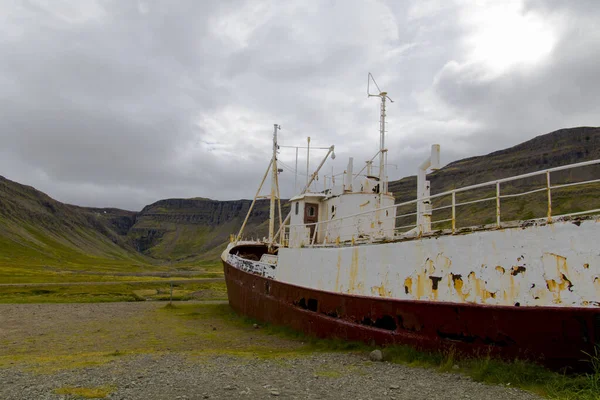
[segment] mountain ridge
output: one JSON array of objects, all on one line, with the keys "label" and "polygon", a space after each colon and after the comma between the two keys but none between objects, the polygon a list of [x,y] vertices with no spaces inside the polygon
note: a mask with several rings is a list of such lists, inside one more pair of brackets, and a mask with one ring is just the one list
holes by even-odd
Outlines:
[{"label": "mountain ridge", "polygon": [[[62,203],[28,185],[23,185],[0,176],[0,255],[0,266],[17,263],[43,265],[47,264],[58,265],[91,262],[97,260],[118,265],[175,263],[180,264],[200,264],[215,261],[231,234],[238,231],[251,204],[249,199],[219,201],[200,197],[185,199],[178,198],[162,199],[145,206],[138,212],[109,207],[86,207]],[[577,127],[557,130],[534,138],[506,149],[498,150],[488,154],[457,160],[428,175],[433,194],[459,187],[586,160],[600,159],[600,127]],[[268,200],[258,200],[244,232],[250,237],[264,237],[267,231]],[[389,190],[395,194],[397,203],[415,199],[417,177],[409,176],[389,183]],[[570,175],[568,179],[599,175],[600,171],[596,168],[585,172],[580,171]],[[286,204],[283,211],[285,216],[290,206]]]}]

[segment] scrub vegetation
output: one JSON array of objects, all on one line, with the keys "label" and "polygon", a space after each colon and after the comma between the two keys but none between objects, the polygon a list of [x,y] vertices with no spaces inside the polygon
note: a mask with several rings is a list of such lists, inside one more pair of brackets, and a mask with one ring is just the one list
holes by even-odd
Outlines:
[{"label": "scrub vegetation", "polygon": [[172,284],[167,281],[153,281],[129,283],[125,282],[116,284],[110,283],[99,284],[95,283],[80,285],[69,285],[43,286],[37,285],[21,287],[0,287],[0,303],[79,303],[153,301],[215,300],[227,300],[227,295],[225,283],[222,279],[210,280],[205,282],[190,279],[190,282],[180,281]]}]

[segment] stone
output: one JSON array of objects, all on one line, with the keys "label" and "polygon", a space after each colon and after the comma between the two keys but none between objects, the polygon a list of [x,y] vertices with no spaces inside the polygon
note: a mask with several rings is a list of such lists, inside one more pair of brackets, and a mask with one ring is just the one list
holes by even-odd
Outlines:
[{"label": "stone", "polygon": [[460,369],[459,365],[455,364],[454,364],[452,368],[454,370],[456,370]]},{"label": "stone", "polygon": [[256,324],[253,324],[253,328],[255,329],[259,329],[260,328],[258,324],[254,323]]},{"label": "stone", "polygon": [[280,392],[276,390],[271,390],[270,393],[272,396],[279,396],[280,394]]},{"label": "stone", "polygon": [[390,389],[398,389],[401,387],[398,385],[390,385]]},{"label": "stone", "polygon": [[374,350],[370,353],[369,358],[372,361],[379,362],[383,361],[383,355],[381,351],[381,350],[376,349],[378,350]]}]

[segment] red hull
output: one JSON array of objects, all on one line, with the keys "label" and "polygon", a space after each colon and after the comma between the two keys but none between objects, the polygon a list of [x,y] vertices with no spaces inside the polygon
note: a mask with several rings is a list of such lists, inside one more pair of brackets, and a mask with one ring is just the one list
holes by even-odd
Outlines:
[{"label": "red hull", "polygon": [[288,326],[296,330],[322,338],[338,338],[381,345],[406,344],[422,349],[444,349],[452,346],[461,353],[490,354],[508,358],[524,358],[535,360],[554,368],[569,367],[584,369],[588,367],[587,356],[583,353],[594,354],[594,343],[600,343],[600,312],[592,308],[488,306],[469,304],[414,301],[368,297],[327,292],[287,284],[242,271],[223,261],[230,306],[237,312],[271,324]]}]

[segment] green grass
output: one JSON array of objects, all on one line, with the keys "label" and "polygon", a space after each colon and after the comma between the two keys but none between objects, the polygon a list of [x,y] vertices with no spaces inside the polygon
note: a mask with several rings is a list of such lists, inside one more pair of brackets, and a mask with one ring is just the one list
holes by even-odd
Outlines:
[{"label": "green grass", "polygon": [[66,387],[61,387],[54,390],[55,393],[61,395],[75,396],[76,398],[95,399],[100,398],[104,398],[111,394],[116,388],[108,386],[96,387],[82,387],[64,386]]},{"label": "green grass", "polygon": [[[150,281],[142,283],[125,283],[113,285],[81,285],[26,287],[0,287],[0,303],[83,303],[116,302],[123,301],[127,302],[153,300],[166,301],[171,299],[171,285],[167,282]],[[227,296],[225,282],[208,282],[206,283],[178,283],[173,285],[173,301],[192,300],[226,300]]]}]

